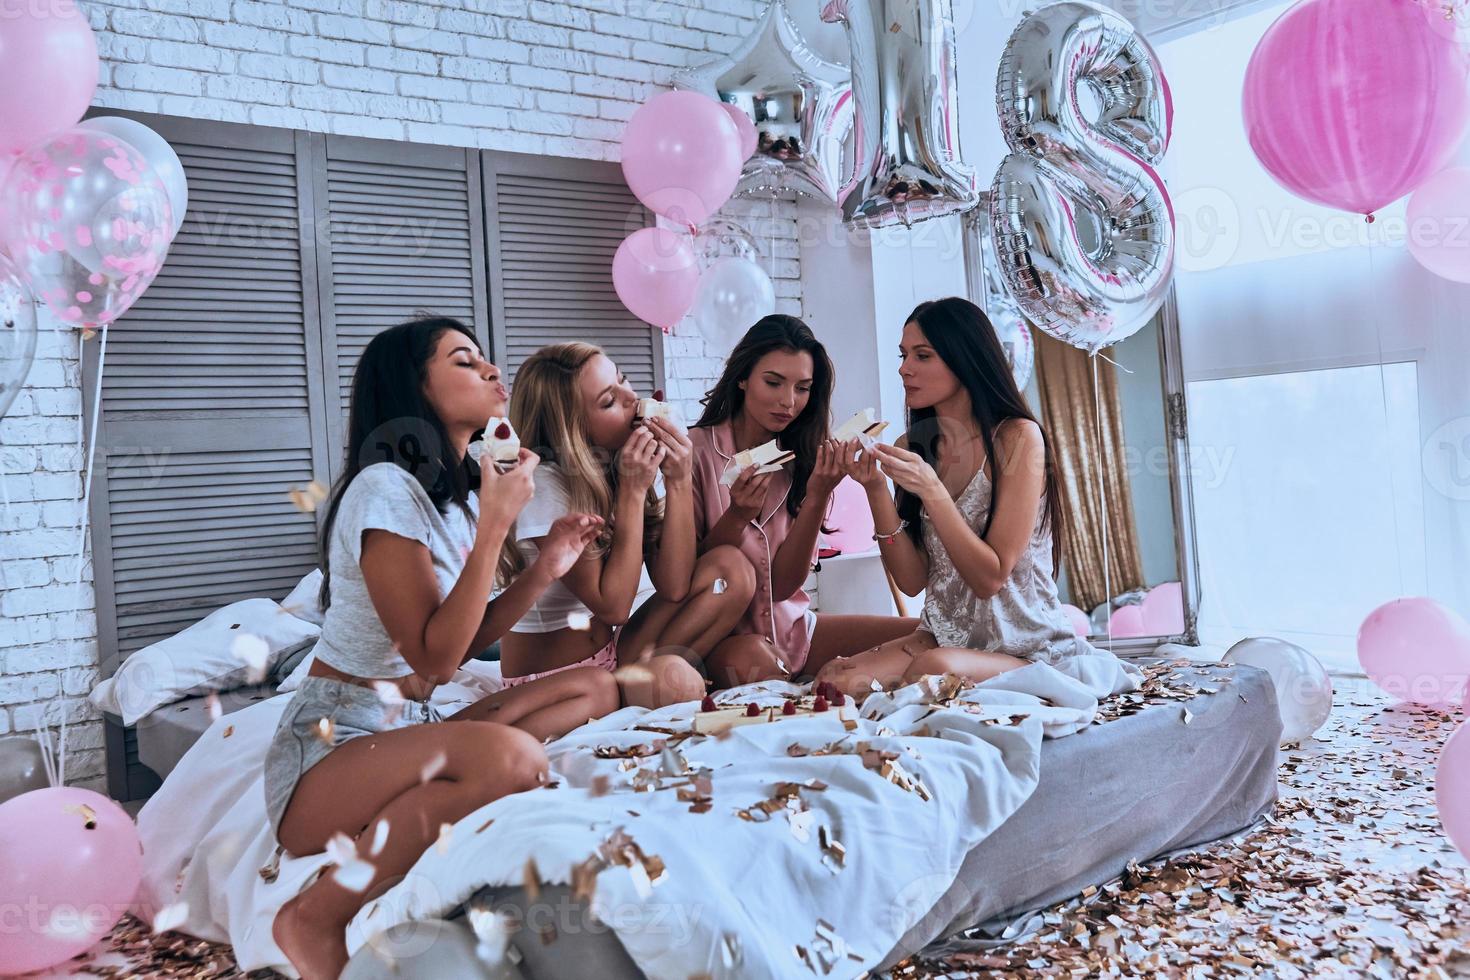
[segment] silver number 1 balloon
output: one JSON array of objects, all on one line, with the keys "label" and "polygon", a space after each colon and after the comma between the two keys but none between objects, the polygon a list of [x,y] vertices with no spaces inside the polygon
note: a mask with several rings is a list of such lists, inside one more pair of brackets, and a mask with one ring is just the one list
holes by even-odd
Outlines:
[{"label": "silver number 1 balloon", "polygon": [[[1043,8],[1024,18],[1012,34],[1002,56],[997,83],[997,110],[1010,153],[1001,163],[993,183],[990,216],[1001,273],[1014,299],[1029,319],[1051,336],[1091,353],[1122,340],[1146,324],[1162,304],[1171,282],[1175,242],[1173,206],[1156,169],[1169,143],[1172,112],[1170,93],[1157,57],[1142,35],[1122,16],[1092,3],[1071,0]],[[1098,111],[1086,112],[1079,96],[1092,96]]]},{"label": "silver number 1 balloon", "polygon": [[754,33],[731,55],[676,74],[674,84],[678,88],[702,92],[748,114],[758,134],[755,154],[746,162],[737,193],[792,190],[835,202],[842,179],[843,143],[852,127],[853,113],[850,75],[846,68],[820,58],[807,45],[789,16],[784,0],[772,0]]},{"label": "silver number 1 balloon", "polygon": [[852,176],[840,199],[844,220],[855,226],[880,227],[964,212],[979,203],[974,172],[959,160],[955,62],[955,36],[951,0],[830,0],[821,12],[823,21],[845,24],[850,46],[853,93],[856,104],[855,147]]}]

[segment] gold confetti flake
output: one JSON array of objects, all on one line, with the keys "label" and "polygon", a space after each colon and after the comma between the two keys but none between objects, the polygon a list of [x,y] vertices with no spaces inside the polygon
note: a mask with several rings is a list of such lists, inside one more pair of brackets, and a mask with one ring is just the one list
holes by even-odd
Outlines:
[{"label": "gold confetti flake", "polygon": [[438,835],[435,846],[438,853],[442,855],[447,853],[451,845],[453,833],[453,825],[447,822],[441,822]]},{"label": "gold confetti flake", "polygon": [[270,647],[266,640],[252,634],[242,633],[234,637],[231,646],[231,655],[247,666],[247,684],[259,684],[263,682],[270,668]]},{"label": "gold confetti flake", "polygon": [[541,885],[541,876],[534,859],[529,857],[523,868],[523,885],[528,903],[534,903],[539,900]]},{"label": "gold confetti flake", "polygon": [[420,782],[426,784],[437,778],[447,765],[447,756],[441,751],[424,763],[420,772]]},{"label": "gold confetti flake", "polygon": [[573,612],[568,614],[566,618],[568,628],[577,631],[585,631],[590,629],[592,620],[590,615],[585,612]]},{"label": "gold confetti flake", "polygon": [[90,830],[96,828],[97,824],[96,812],[89,804],[68,804],[62,807],[64,813],[74,814],[80,817],[85,828]]},{"label": "gold confetti flake", "polygon": [[288,492],[289,499],[297,510],[306,513],[314,513],[321,502],[327,498],[327,490],[318,481],[312,481],[303,488],[291,488]]},{"label": "gold confetti flake", "polygon": [[389,836],[389,821],[381,818],[374,827],[374,835],[369,853],[369,857],[377,857],[385,846]]},{"label": "gold confetti flake", "polygon": [[329,717],[324,717],[319,719],[315,727],[317,737],[327,744],[330,745],[334,744],[334,736],[335,728],[334,721]]},{"label": "gold confetti flake", "polygon": [[206,697],[206,708],[211,724],[221,718],[223,714],[222,707],[217,693],[211,690]]},{"label": "gold confetti flake", "polygon": [[235,730],[233,725],[229,725],[224,729],[222,734],[222,738],[228,738],[232,736]]}]

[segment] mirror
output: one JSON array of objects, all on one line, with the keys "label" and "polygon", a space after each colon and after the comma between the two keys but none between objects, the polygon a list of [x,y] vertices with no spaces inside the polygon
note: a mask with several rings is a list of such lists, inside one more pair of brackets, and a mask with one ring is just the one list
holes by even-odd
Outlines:
[{"label": "mirror", "polygon": [[[1178,330],[1173,295],[1145,327],[1096,358],[1031,328],[1031,371],[1018,364],[1018,375],[1029,374],[1022,389],[1046,431],[1057,461],[1064,527],[1058,538],[1060,556],[1059,593],[1078,629],[1097,645],[1111,645],[1115,652],[1145,652],[1164,642],[1197,643],[1198,578],[1194,566],[1192,510],[1189,493],[1182,371],[1178,353]],[[983,204],[965,216],[965,247],[971,297],[991,314],[1002,336],[1025,328],[999,283],[988,244],[988,210]],[[1006,347],[1023,352],[1027,344]]]}]

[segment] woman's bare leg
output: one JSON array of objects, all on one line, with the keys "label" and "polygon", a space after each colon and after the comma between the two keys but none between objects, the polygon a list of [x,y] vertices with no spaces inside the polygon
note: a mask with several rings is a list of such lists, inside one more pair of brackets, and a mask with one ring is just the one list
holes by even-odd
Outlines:
[{"label": "woman's bare leg", "polygon": [[738,634],[721,641],[705,659],[706,671],[716,690],[772,679],[786,680],[790,678],[789,670],[772,643],[765,637],[753,634]]},{"label": "woman's bare leg", "polygon": [[893,640],[908,637],[918,628],[919,619],[869,615],[833,614],[818,613],[809,655],[802,669],[802,677],[814,677],[833,659],[852,656]]},{"label": "woman's bare leg", "polygon": [[934,675],[954,674],[970,681],[981,682],[1003,673],[1026,665],[1028,661],[1001,653],[957,648],[935,648],[916,655],[902,677],[902,684],[916,683],[924,677]]},{"label": "woman's bare leg", "polygon": [[934,637],[926,631],[916,630],[907,636],[892,640],[866,652],[830,660],[816,676],[817,683],[829,683],[845,694],[860,702],[876,689],[888,690],[901,685],[905,674],[917,656],[936,647]]},{"label": "woman's bare leg", "polygon": [[[710,550],[699,558],[696,564],[688,596],[676,603],[653,597],[637,610],[618,638],[618,659],[621,664],[637,663],[657,651],[667,650],[697,664],[732,630],[749,605],[755,589],[755,576],[749,562],[739,550],[730,546],[721,546]],[[716,592],[716,581],[724,581],[723,589]]]},{"label": "woman's bare leg", "polygon": [[702,698],[706,690],[705,681],[696,668],[681,656],[669,653],[650,657],[638,664],[629,664],[619,668],[617,676],[623,704],[653,709]]},{"label": "woman's bare leg", "polygon": [[580,667],[563,671],[500,691],[462,709],[446,720],[453,721],[488,721],[512,726],[527,732],[542,741],[559,737],[591,720],[612,712],[619,707],[619,693],[617,684],[611,673],[596,667]]},{"label": "woman's bare leg", "polygon": [[[426,724],[355,738],[340,745],[303,775],[279,825],[279,842],[293,855],[319,853],[337,832],[357,839],[357,855],[373,867],[371,879],[361,892],[345,888],[329,871],[285,904],[274,919],[273,938],[305,980],[335,980],[348,961],[345,930],[358,911],[370,899],[398,882],[439,835],[441,825],[454,823],[493,800],[543,784],[547,774],[547,759],[533,735],[510,727],[481,721],[452,725]],[[432,778],[424,779],[426,766],[437,768]],[[380,833],[386,835],[375,855]]]}]

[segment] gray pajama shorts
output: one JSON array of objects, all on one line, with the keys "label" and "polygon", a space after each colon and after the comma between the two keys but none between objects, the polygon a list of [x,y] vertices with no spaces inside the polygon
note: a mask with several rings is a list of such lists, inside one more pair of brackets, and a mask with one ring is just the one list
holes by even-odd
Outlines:
[{"label": "gray pajama shorts", "polygon": [[395,706],[386,705],[375,690],[320,676],[306,676],[283,713],[265,759],[264,780],[267,814],[278,841],[280,822],[302,776],[338,746],[354,738],[444,720],[436,708],[427,702],[407,701]]}]

